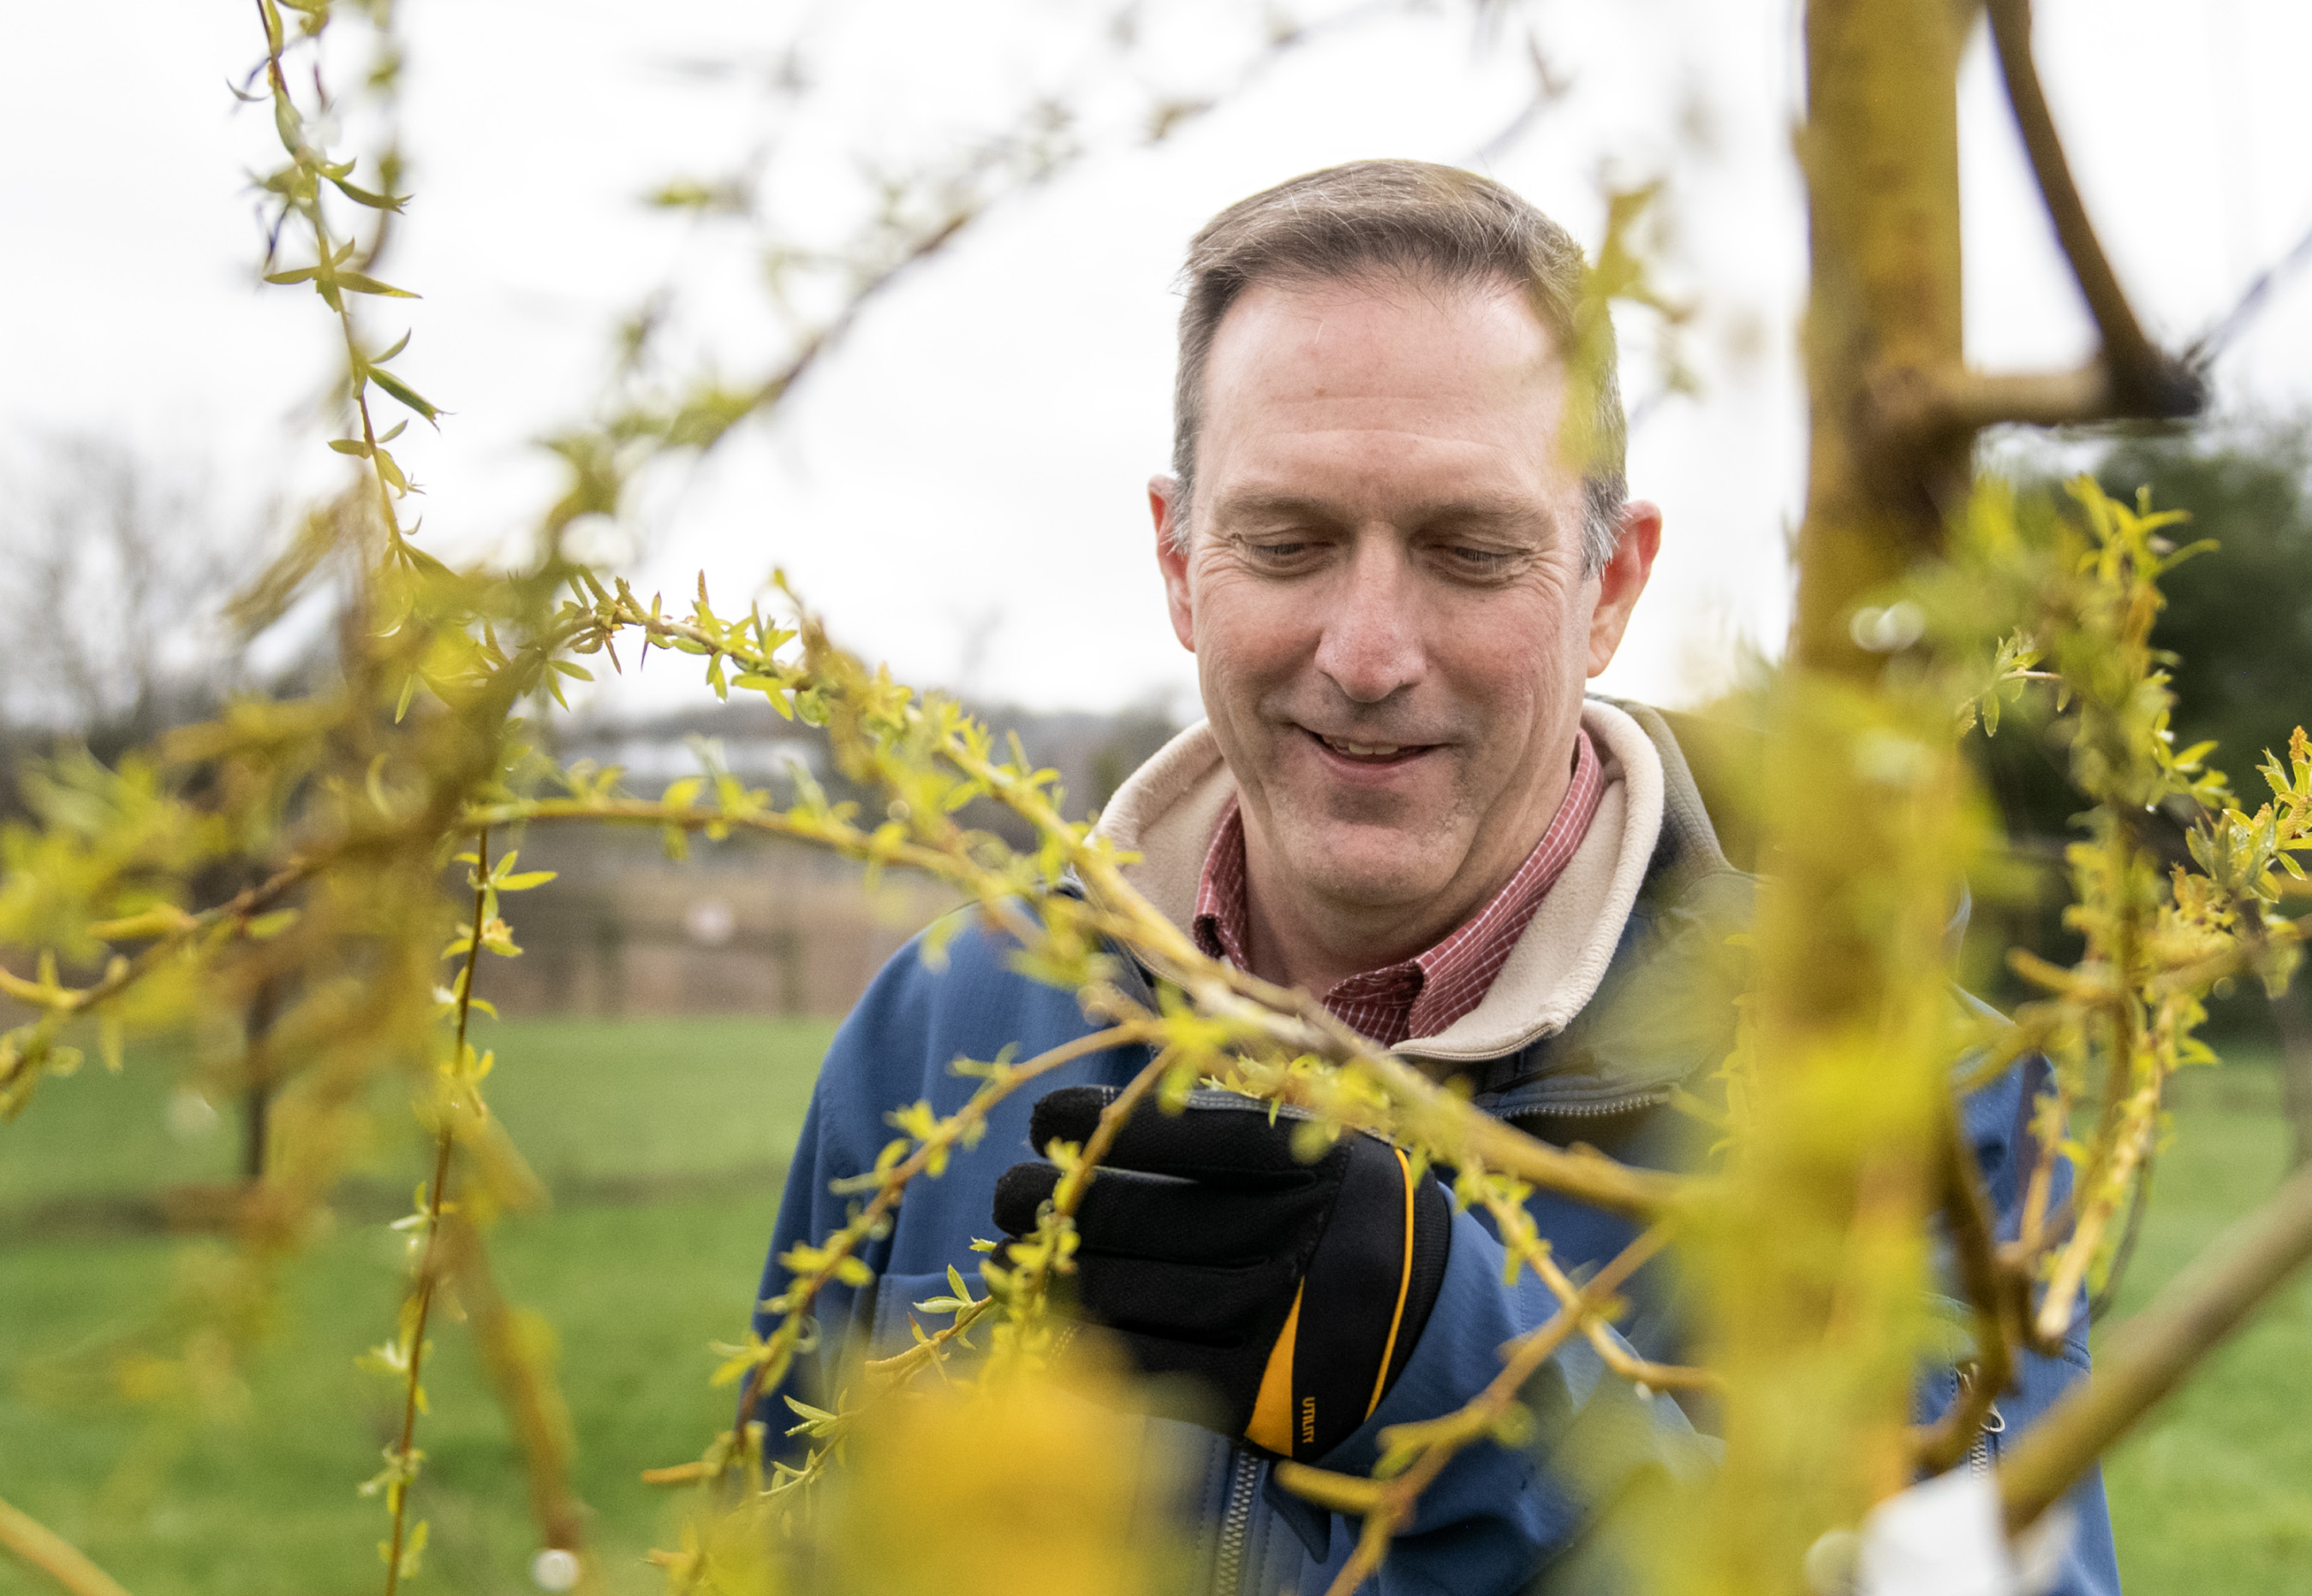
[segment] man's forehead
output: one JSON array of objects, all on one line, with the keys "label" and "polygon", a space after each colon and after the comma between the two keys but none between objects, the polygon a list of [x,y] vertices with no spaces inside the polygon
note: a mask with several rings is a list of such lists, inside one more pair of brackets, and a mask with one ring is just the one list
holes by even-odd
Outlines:
[{"label": "man's forehead", "polygon": [[1259,285],[1231,311],[1207,374],[1201,488],[1216,516],[1309,520],[1533,527],[1550,519],[1536,504],[1578,490],[1577,477],[1554,447],[1566,386],[1553,340],[1511,285],[1350,281]]},{"label": "man's forehead", "polygon": [[1344,277],[1256,282],[1245,289],[1217,328],[1210,358],[1214,364],[1241,364],[1255,355],[1260,367],[1272,369],[1278,360],[1321,364],[1346,371],[1404,364],[1408,355],[1436,364],[1458,364],[1528,377],[1553,377],[1563,371],[1555,340],[1527,295],[1507,278],[1448,280],[1425,273],[1376,272]]},{"label": "man's forehead", "polygon": [[1535,438],[1554,435],[1568,385],[1552,338],[1518,294],[1506,285],[1348,282],[1258,285],[1231,310],[1214,344],[1204,380],[1204,456],[1211,468],[1256,437],[1276,445],[1293,434],[1363,434],[1372,448],[1396,453],[1408,435],[1490,441],[1524,452]]}]

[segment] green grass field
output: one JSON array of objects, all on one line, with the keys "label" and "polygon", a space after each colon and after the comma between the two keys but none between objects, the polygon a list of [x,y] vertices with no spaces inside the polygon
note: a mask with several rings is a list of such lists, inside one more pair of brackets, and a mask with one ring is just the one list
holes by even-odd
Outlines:
[{"label": "green grass field", "polygon": [[[639,1484],[641,1468],[691,1459],[728,1419],[731,1393],[709,1389],[710,1343],[742,1333],[810,1084],[832,1027],[818,1021],[506,1022],[485,1039],[500,1055],[491,1100],[543,1177],[580,1197],[500,1225],[495,1247],[506,1291],[552,1319],[579,1447],[575,1486],[597,1514],[591,1530],[617,1591],[655,1592],[664,1582],[640,1557],[670,1539],[667,1495]],[[400,1286],[398,1240],[381,1225],[347,1223],[299,1260],[285,1277],[285,1322],[253,1363],[244,1409],[224,1425],[159,1429],[88,1392],[79,1355],[163,1311],[185,1241],[158,1236],[0,1236],[0,1495],[74,1539],[138,1595],[369,1592],[378,1588],[382,1508],[355,1487],[376,1472],[398,1411],[393,1388],[353,1362],[390,1331]],[[146,1056],[117,1078],[94,1072],[49,1084],[19,1122],[0,1134],[0,1211],[228,1176],[239,1151],[230,1123],[190,1141],[171,1134],[169,1061]],[[434,1334],[430,1416],[420,1423],[427,1471],[413,1508],[433,1525],[424,1590],[528,1592],[531,1532],[518,1458],[465,1338],[452,1324]],[[381,1143],[359,1162],[377,1179],[410,1183],[422,1162],[414,1120],[381,1115]],[[0,1592],[22,1588],[23,1571],[0,1557]]]},{"label": "green grass field", "polygon": [[[377,1223],[347,1222],[296,1261],[284,1281],[285,1322],[250,1367],[246,1403],[224,1424],[160,1428],[109,1402],[85,1377],[90,1351],[164,1314],[186,1241],[28,1223],[34,1208],[228,1176],[237,1152],[230,1124],[187,1140],[170,1132],[171,1060],[148,1052],[118,1078],[95,1072],[49,1084],[20,1122],[1,1131],[0,1312],[0,1495],[74,1539],[140,1595],[332,1596],[376,1589],[383,1511],[354,1487],[376,1471],[397,1411],[393,1389],[353,1362],[386,1333],[399,1288],[398,1240]],[[578,1440],[577,1480],[613,1592],[659,1590],[641,1552],[670,1542],[669,1499],[638,1483],[640,1468],[691,1458],[727,1416],[727,1393],[708,1389],[709,1343],[742,1327],[775,1211],[780,1171],[830,1028],[816,1022],[512,1021],[491,1030],[493,1102],[562,1201],[548,1213],[508,1220],[496,1233],[501,1272],[511,1294],[552,1318]],[[2312,1585],[2312,1282],[2301,1282],[2111,1461],[2107,1480],[2132,1596],[2281,1596]],[[425,1590],[525,1592],[531,1542],[518,1460],[462,1335],[447,1325],[435,1337],[432,1413],[419,1430],[428,1465],[416,1509],[433,1523]],[[2249,1065],[2186,1081],[2141,1247],[2120,1302],[2127,1312],[2277,1179],[2283,1146],[2270,1071]],[[374,1182],[408,1184],[422,1158],[414,1125],[381,1115],[387,1131],[359,1162]],[[0,1592],[31,1588],[22,1571],[0,1559]]]},{"label": "green grass field", "polygon": [[[2312,1596],[2312,1274],[2299,1274],[2250,1326],[2125,1443],[2106,1466],[2124,1580],[2132,1596]],[[2283,1171],[2287,1137],[2279,1116],[2277,1075],[2245,1056],[2221,1070],[2189,1074],[2176,1082],[2175,1136],[2156,1166],[2154,1193],[2137,1255],[2114,1306],[2113,1321],[2134,1311],[2229,1223],[2271,1190]]]}]

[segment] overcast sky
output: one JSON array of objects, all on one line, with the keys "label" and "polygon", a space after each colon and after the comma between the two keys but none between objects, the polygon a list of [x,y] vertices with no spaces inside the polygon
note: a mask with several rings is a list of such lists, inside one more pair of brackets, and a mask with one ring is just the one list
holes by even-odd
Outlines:
[{"label": "overcast sky", "polygon": [[[691,308],[678,343],[743,378],[772,350],[748,232],[642,210],[634,197],[672,173],[715,174],[768,144],[772,192],[801,232],[825,231],[859,195],[857,153],[904,165],[998,127],[1040,92],[1079,90],[1102,153],[1005,206],[884,301],[770,423],[746,429],[676,491],[652,494],[624,533],[643,581],[687,592],[697,570],[740,602],[780,564],[850,644],[906,676],[1045,706],[1194,702],[1194,671],[1163,621],[1143,487],[1168,454],[1174,274],[1187,235],[1220,206],[1304,169],[1384,153],[1480,165],[1597,242],[1600,172],[1668,179],[1668,280],[1698,307],[1686,342],[1705,391],[1647,406],[1632,444],[1631,484],[1667,509],[1663,560],[1607,687],[1672,702],[1707,688],[1739,639],[1776,646],[1788,614],[1784,538],[1800,512],[1803,441],[1794,353],[1804,227],[1787,135],[1798,104],[1794,0],[1536,0],[1482,39],[1461,3],[1346,27],[1288,56],[1242,95],[1155,150],[1108,137],[1144,85],[1209,90],[1254,48],[1247,5],[1179,0],[1152,13],[1173,20],[1123,66],[1100,56],[1090,22],[1108,9],[1055,0],[860,0],[825,8],[722,0],[654,8],[596,0],[401,0],[410,47],[406,118],[416,196],[389,275],[425,296],[372,316],[385,338],[416,332],[398,370],[453,414],[407,440],[426,543],[454,555],[515,547],[556,481],[530,440],[584,410],[600,386],[612,321],[667,282]],[[310,401],[330,368],[332,326],[311,295],[257,286],[249,168],[274,158],[262,107],[235,116],[228,92],[262,43],[241,0],[116,0],[99,31],[74,8],[11,8],[0,67],[0,449],[13,473],[37,469],[39,441],[60,429],[98,430],[211,475],[223,515],[332,470]],[[2076,170],[2123,278],[2155,331],[2178,343],[2198,333],[2312,223],[2312,8],[2297,0],[2038,0],[2039,56]],[[1979,39],[1962,86],[1969,355],[1994,369],[2076,362],[2093,335],[2052,243]],[[2312,282],[2298,281],[2218,368],[2223,404],[2301,407],[2312,397]],[[814,85],[796,110],[779,112],[755,70],[800,37]],[[1572,90],[1480,161],[1530,97],[1529,34]],[[1642,317],[1626,324],[1625,390],[1642,404],[1656,388]]]}]

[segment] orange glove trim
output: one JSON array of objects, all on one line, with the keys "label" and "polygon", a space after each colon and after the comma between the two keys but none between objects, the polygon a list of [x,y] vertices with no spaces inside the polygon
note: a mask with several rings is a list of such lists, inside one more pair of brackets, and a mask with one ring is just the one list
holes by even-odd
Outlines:
[{"label": "orange glove trim", "polygon": [[1405,1232],[1399,1289],[1374,1389],[1364,1417],[1371,1418],[1383,1395],[1408,1299],[1414,1261],[1416,1181],[1406,1153],[1400,1148],[1394,1148],[1405,1181]]},{"label": "orange glove trim", "polygon": [[1266,1364],[1257,1395],[1252,1417],[1245,1431],[1246,1438],[1256,1445],[1284,1457],[1293,1456],[1293,1355],[1303,1287],[1296,1290],[1294,1300]]}]

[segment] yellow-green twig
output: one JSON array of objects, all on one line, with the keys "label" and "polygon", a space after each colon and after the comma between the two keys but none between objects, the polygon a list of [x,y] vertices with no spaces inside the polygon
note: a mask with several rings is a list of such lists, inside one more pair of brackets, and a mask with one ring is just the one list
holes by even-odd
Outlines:
[{"label": "yellow-green twig", "polygon": [[[401,1421],[393,1459],[394,1477],[387,1487],[391,1521],[384,1596],[395,1596],[401,1573],[407,1530],[407,1495],[414,1479],[413,1433],[422,1400],[422,1375],[427,1324],[439,1278],[437,1258],[442,1233],[446,1188],[455,1145],[455,1120],[445,1110],[437,1135],[433,1176],[424,1211],[425,1223],[407,1334],[407,1373]],[[482,949],[488,890],[488,832],[477,832],[473,916],[465,967],[458,991],[453,1058],[463,1065],[474,980]]]},{"label": "yellow-green twig", "polygon": [[127,1592],[84,1554],[62,1537],[4,1501],[0,1501],[0,1546],[73,1596],[129,1596]]},{"label": "yellow-green twig", "polygon": [[[1349,1596],[1380,1566],[1391,1539],[1412,1516],[1421,1495],[1455,1455],[1472,1443],[1493,1434],[1530,1377],[1667,1242],[1668,1232],[1659,1225],[1642,1234],[1579,1291],[1578,1299],[1506,1348],[1504,1366],[1487,1386],[1461,1408],[1441,1418],[1382,1433],[1384,1452],[1397,1440],[1414,1441],[1422,1450],[1403,1471],[1387,1478],[1360,1479],[1287,1460],[1274,1466],[1280,1485],[1336,1511],[1363,1516],[1357,1546],[1328,1589],[1326,1596]],[[1417,1431],[1417,1440],[1400,1434]]]},{"label": "yellow-green twig", "polygon": [[[820,1259],[810,1271],[796,1278],[779,1300],[783,1320],[752,1354],[738,1406],[742,1423],[754,1411],[766,1387],[783,1375],[801,1339],[801,1324],[819,1293],[900,1201],[908,1185],[984,1121],[987,1111],[1021,1085],[1075,1060],[1102,1051],[1151,1039],[1145,1025],[1120,1024],[1075,1039],[1020,1065],[1001,1066],[1001,1072],[984,1083],[960,1109],[930,1127],[913,1153],[881,1173],[872,1197],[851,1222],[819,1245]],[[741,1434],[729,1436],[711,1477],[719,1478],[743,1460],[749,1450]]]}]

